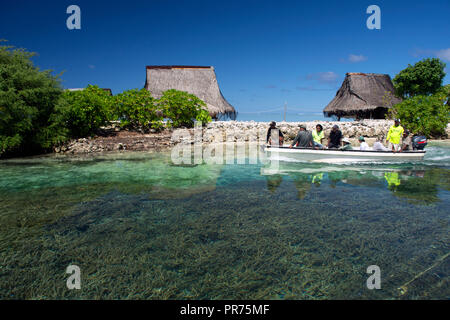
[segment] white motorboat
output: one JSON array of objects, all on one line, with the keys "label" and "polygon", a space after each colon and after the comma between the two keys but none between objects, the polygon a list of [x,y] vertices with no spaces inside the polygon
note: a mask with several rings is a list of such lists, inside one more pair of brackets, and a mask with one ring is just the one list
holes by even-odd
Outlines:
[{"label": "white motorboat", "polygon": [[290,148],[287,146],[265,146],[264,149],[268,158],[282,160],[286,158],[305,161],[320,162],[345,162],[352,161],[356,162],[365,161],[410,161],[423,160],[426,151],[420,150],[397,152],[388,151],[358,150],[319,149],[305,148],[300,148],[296,147]]}]

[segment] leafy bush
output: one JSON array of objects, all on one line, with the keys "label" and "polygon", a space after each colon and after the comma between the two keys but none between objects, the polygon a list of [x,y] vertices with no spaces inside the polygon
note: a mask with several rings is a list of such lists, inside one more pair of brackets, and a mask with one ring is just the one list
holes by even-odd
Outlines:
[{"label": "leafy bush", "polygon": [[447,100],[447,105],[450,105],[450,84],[448,84],[444,86],[439,89],[439,92],[445,96]]},{"label": "leafy bush", "polygon": [[95,133],[96,130],[105,125],[113,118],[112,107],[113,100],[109,93],[97,86],[89,85],[86,89],[78,91],[65,91],[62,96],[58,106],[58,110],[61,114],[63,124],[69,131],[71,137],[85,137]]},{"label": "leafy bush", "polygon": [[44,149],[50,148],[53,144],[58,143],[67,139],[67,131],[53,122],[56,103],[63,92],[58,77],[52,76],[51,71],[40,71],[29,59],[36,54],[20,49],[16,49],[11,46],[0,46],[0,154],[13,152],[32,153]]},{"label": "leafy bush", "polygon": [[414,133],[421,133],[430,136],[440,136],[445,134],[445,129],[450,119],[450,107],[447,103],[449,94],[448,88],[443,87],[435,94],[431,96],[423,95],[417,95],[393,106],[389,112],[389,116],[393,118],[399,118],[401,121],[403,126]]},{"label": "leafy bush", "polygon": [[151,127],[155,129],[161,129],[163,126],[162,119],[163,121],[163,115],[162,111],[157,110],[156,102],[148,90],[144,89],[139,90],[137,89],[133,89],[124,92],[114,97],[114,103],[115,115],[121,122],[121,126],[134,128],[141,127],[147,128]]},{"label": "leafy bush", "polygon": [[169,119],[169,125],[173,127],[179,127],[181,126],[192,127],[194,123],[194,119],[203,123],[211,122],[211,118],[204,102],[194,95],[183,91],[179,91],[174,89],[171,89],[164,92],[157,105],[160,106],[163,111],[165,117]]},{"label": "leafy bush", "polygon": [[418,95],[426,95],[435,94],[439,89],[445,76],[445,72],[444,71],[446,64],[439,59],[435,58],[429,58],[418,62],[414,66],[408,65],[409,66],[394,77],[393,82],[396,93],[399,97],[406,98]]}]

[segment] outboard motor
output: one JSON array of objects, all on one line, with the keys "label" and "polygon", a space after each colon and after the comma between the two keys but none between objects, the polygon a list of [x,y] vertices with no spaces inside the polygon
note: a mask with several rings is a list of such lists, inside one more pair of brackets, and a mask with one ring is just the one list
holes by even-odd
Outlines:
[{"label": "outboard motor", "polygon": [[413,146],[413,150],[423,150],[427,144],[427,140],[426,136],[420,135],[415,135],[414,137],[413,135],[412,142]]}]

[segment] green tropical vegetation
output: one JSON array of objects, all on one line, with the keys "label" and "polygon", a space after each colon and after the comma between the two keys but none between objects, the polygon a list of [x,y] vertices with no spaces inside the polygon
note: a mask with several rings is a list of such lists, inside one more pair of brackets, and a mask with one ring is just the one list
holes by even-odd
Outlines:
[{"label": "green tropical vegetation", "polygon": [[408,65],[408,67],[401,71],[394,77],[393,82],[396,94],[403,99],[419,95],[431,95],[436,93],[441,88],[443,80],[446,74],[444,71],[446,64],[437,58],[429,58],[417,62],[414,66]]},{"label": "green tropical vegetation", "polygon": [[427,136],[438,137],[445,134],[445,129],[450,120],[450,108],[449,104],[450,90],[450,85],[442,86],[443,80],[446,75],[444,71],[446,64],[438,59],[434,58],[421,60],[413,66],[409,65],[406,69],[402,70],[393,80],[396,95],[404,99],[402,102],[393,106],[386,117],[391,118],[398,118],[402,121],[402,125],[414,133],[419,133]]},{"label": "green tropical vegetation", "polygon": [[119,94],[114,97],[114,111],[115,117],[121,121],[121,126],[124,127],[139,128],[139,127],[159,129],[163,128],[163,112],[157,108],[157,100],[153,98],[148,90],[144,89],[139,90],[137,89],[132,89]]},{"label": "green tropical vegetation", "polygon": [[158,104],[162,109],[164,113],[170,120],[169,125],[173,127],[187,126],[190,127],[194,124],[193,119],[206,123],[211,121],[211,117],[206,109],[206,104],[194,95],[185,92],[172,89],[164,92],[162,96],[159,100]]},{"label": "green tropical vegetation", "polygon": [[7,151],[14,151],[32,152],[39,149],[46,149],[57,143],[66,139],[65,130],[56,124],[54,116],[59,99],[64,92],[57,77],[53,76],[50,71],[40,71],[30,60],[36,54],[4,45],[0,47],[0,155]]},{"label": "green tropical vegetation", "polygon": [[133,129],[138,128],[146,130],[151,128],[159,130],[165,127],[193,126],[195,120],[205,123],[211,121],[205,103],[194,95],[176,90],[167,90],[160,99],[154,99],[149,91],[134,89],[112,96],[106,91],[92,84],[83,90],[71,91],[63,90],[59,75],[53,75],[51,70],[40,71],[31,60],[35,53],[5,45],[0,45],[0,157],[6,154],[19,155],[50,151],[54,147],[74,138],[86,137],[96,134],[99,128],[115,120],[120,120],[121,126]]},{"label": "green tropical vegetation", "polygon": [[97,129],[107,124],[110,119],[111,121],[113,114],[112,109],[113,101],[108,93],[97,86],[89,85],[86,89],[77,91],[65,91],[58,102],[57,111],[60,113],[61,125],[65,127],[69,130],[69,136],[74,138],[85,137],[94,134]]}]

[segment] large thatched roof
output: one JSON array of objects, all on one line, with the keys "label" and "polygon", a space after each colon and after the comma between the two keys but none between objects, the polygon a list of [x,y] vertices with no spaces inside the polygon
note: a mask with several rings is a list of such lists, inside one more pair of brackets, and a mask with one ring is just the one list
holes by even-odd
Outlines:
[{"label": "large thatched roof", "polygon": [[234,107],[229,104],[223,96],[219,88],[215,72],[213,67],[191,66],[147,66],[146,75],[146,81],[145,88],[150,91],[155,98],[160,98],[163,92],[170,89],[174,89],[188,92],[195,95],[206,103],[208,109],[210,114],[213,118],[219,118],[225,116],[235,119],[236,113]]},{"label": "large thatched roof", "polygon": [[324,115],[327,117],[335,116],[340,117],[365,119],[363,118],[382,119],[391,106],[402,101],[394,95],[394,88],[390,76],[386,74],[360,73],[347,73],[344,81],[341,87],[337,92],[335,98],[328,104],[324,110]]}]

